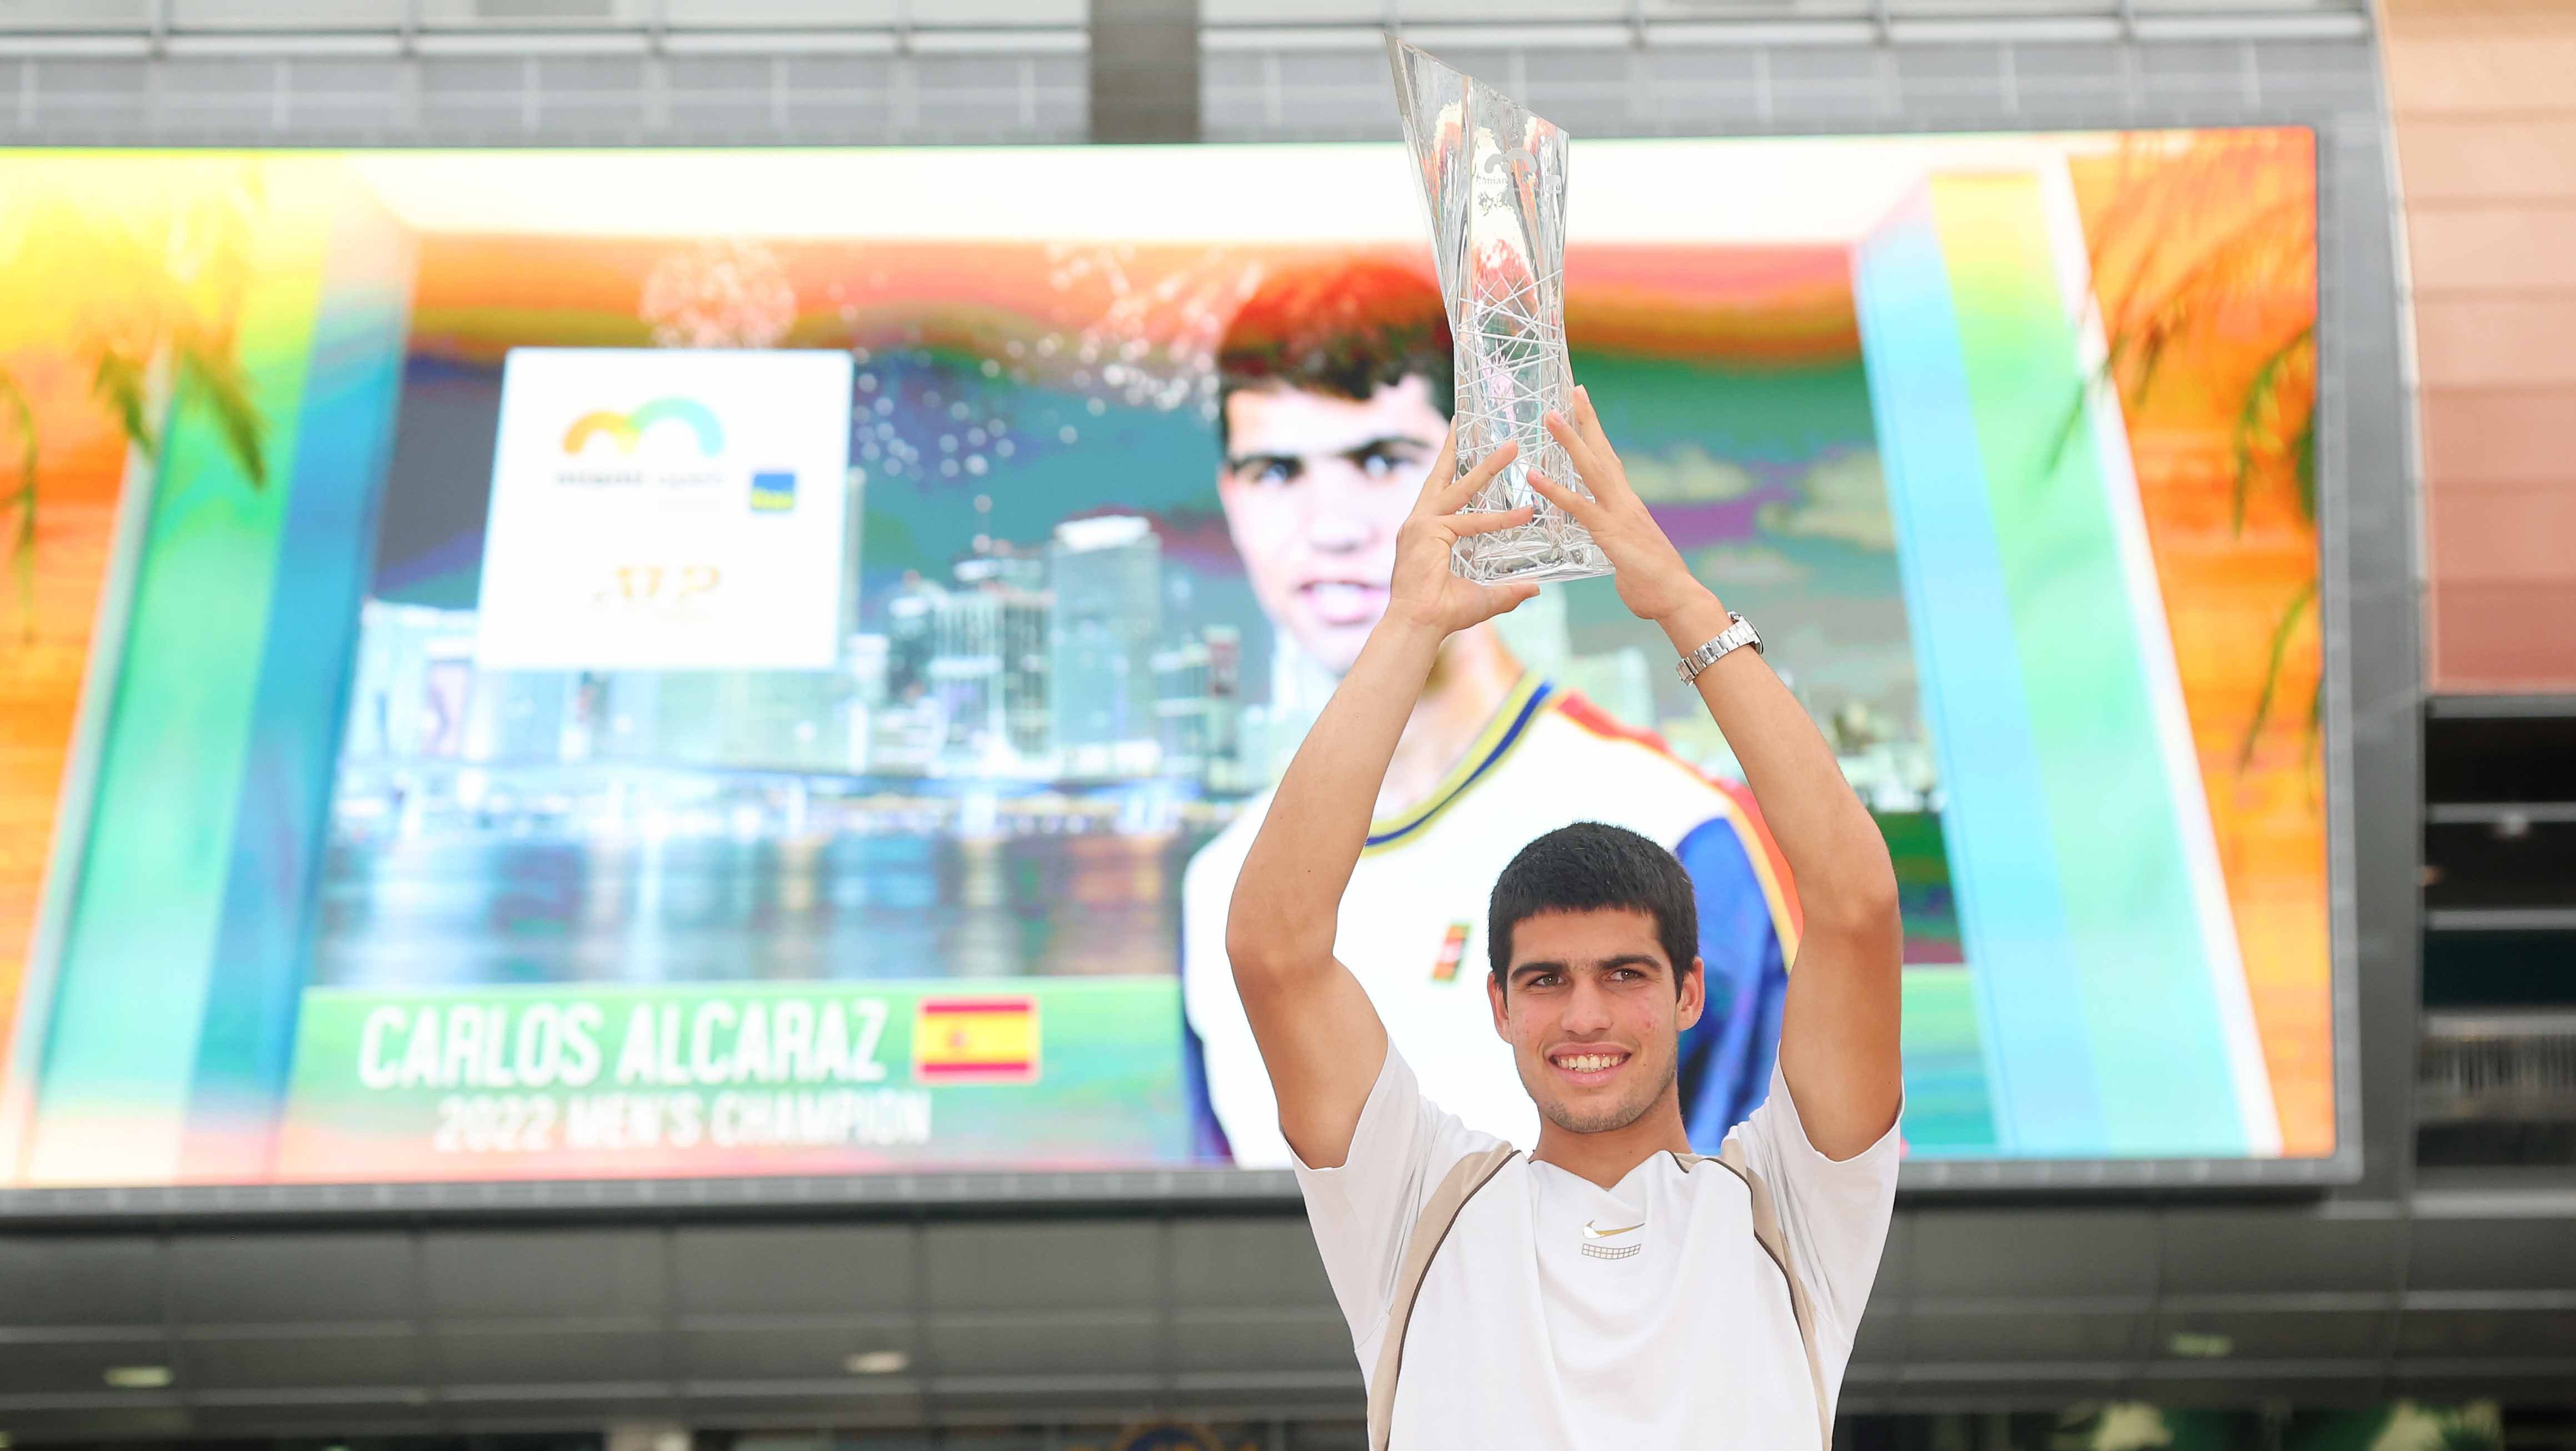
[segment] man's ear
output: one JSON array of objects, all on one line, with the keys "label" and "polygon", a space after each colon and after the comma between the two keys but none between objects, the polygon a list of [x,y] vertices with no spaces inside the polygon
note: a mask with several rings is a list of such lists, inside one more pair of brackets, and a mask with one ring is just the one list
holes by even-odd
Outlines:
[{"label": "man's ear", "polygon": [[1706,994],[1704,960],[1695,956],[1683,974],[1680,982],[1677,1021],[1680,1031],[1687,1031],[1695,1025],[1704,1011]]},{"label": "man's ear", "polygon": [[1511,1041],[1506,1012],[1506,991],[1500,976],[1489,971],[1487,979],[1488,994],[1494,1028],[1498,1037],[1507,1042]]}]

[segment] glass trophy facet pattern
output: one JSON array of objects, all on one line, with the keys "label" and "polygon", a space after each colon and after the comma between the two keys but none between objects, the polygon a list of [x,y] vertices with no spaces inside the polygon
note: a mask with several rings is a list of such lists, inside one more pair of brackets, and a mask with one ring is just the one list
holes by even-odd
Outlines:
[{"label": "glass trophy facet pattern", "polygon": [[1390,36],[1388,44],[1402,120],[1426,201],[1437,271],[1453,333],[1459,469],[1464,473],[1506,442],[1517,442],[1520,455],[1468,504],[1471,510],[1536,509],[1532,524],[1463,539],[1454,552],[1453,571],[1478,582],[1568,580],[1611,573],[1610,563],[1582,526],[1537,495],[1525,478],[1531,465],[1589,496],[1566,455],[1541,422],[1549,409],[1572,416],[1572,386],[1563,326],[1564,203],[1569,139],[1564,131],[1493,88]]}]

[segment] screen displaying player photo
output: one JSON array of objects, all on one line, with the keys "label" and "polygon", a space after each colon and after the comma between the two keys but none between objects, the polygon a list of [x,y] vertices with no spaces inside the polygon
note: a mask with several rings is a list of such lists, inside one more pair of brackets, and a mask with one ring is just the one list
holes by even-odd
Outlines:
[{"label": "screen displaying player photo", "polygon": [[[30,504],[0,639],[32,760],[4,789],[37,843],[0,903],[0,1187],[730,1176],[962,1168],[1283,1167],[1290,1161],[1222,948],[1226,905],[1277,776],[1384,610],[1394,543],[1450,421],[1453,343],[1401,149],[1360,145],[903,151],[0,153],[7,208],[45,217],[0,285],[0,369],[28,403]],[[1903,891],[1907,1156],[1915,1160],[2314,1159],[2336,1151],[2315,504],[2316,172],[2310,134],[2281,130],[1581,143],[1574,154],[1565,277],[1567,345],[1637,488],[1700,577],[1753,622],[1890,843]],[[1633,827],[1691,869],[1711,1008],[1684,1040],[1678,1083],[1693,1143],[1710,1149],[1763,1095],[1801,918],[1797,889],[1671,650],[1597,578],[1565,585],[1453,641],[1410,715],[1343,911],[1339,944],[1430,1096],[1478,1128],[1529,1143],[1536,1119],[1486,1010],[1486,893],[1519,846],[1575,819]]]}]

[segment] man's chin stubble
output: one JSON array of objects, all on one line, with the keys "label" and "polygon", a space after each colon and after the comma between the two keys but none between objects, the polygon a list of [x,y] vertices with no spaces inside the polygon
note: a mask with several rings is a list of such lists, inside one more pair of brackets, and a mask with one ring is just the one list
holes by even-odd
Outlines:
[{"label": "man's chin stubble", "polygon": [[1652,1110],[1664,1091],[1672,1086],[1677,1076],[1677,1063],[1655,1092],[1634,1103],[1618,1103],[1589,1115],[1578,1116],[1561,1098],[1542,1099],[1534,1092],[1532,1097],[1543,1118],[1559,1129],[1570,1133],[1593,1134],[1612,1132],[1632,1125]]}]

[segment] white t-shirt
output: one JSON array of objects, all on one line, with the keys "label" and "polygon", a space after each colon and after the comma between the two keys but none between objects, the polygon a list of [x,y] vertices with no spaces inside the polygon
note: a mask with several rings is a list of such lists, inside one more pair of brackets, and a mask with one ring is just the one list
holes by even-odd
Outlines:
[{"label": "white t-shirt", "polygon": [[[1432,1261],[1411,1314],[1394,1407],[1392,1445],[1411,1451],[1442,1447],[1617,1451],[1712,1447],[1815,1448],[1820,1438],[1812,1382],[1784,1277],[1753,1236],[1749,1188],[1725,1167],[1656,1154],[1606,1190],[1557,1167],[1517,1156],[1468,1202]],[[1391,1046],[1340,1168],[1296,1167],[1313,1231],[1365,1375],[1374,1375],[1404,1249],[1424,1202],[1457,1160],[1496,1143],[1422,1097],[1411,1069]],[[1832,1162],[1810,1145],[1777,1069],[1767,1099],[1734,1134],[1774,1198],[1788,1252],[1809,1294],[1829,1404],[1837,1393],[1890,1223],[1899,1153],[1896,1128],[1852,1159]]]}]

